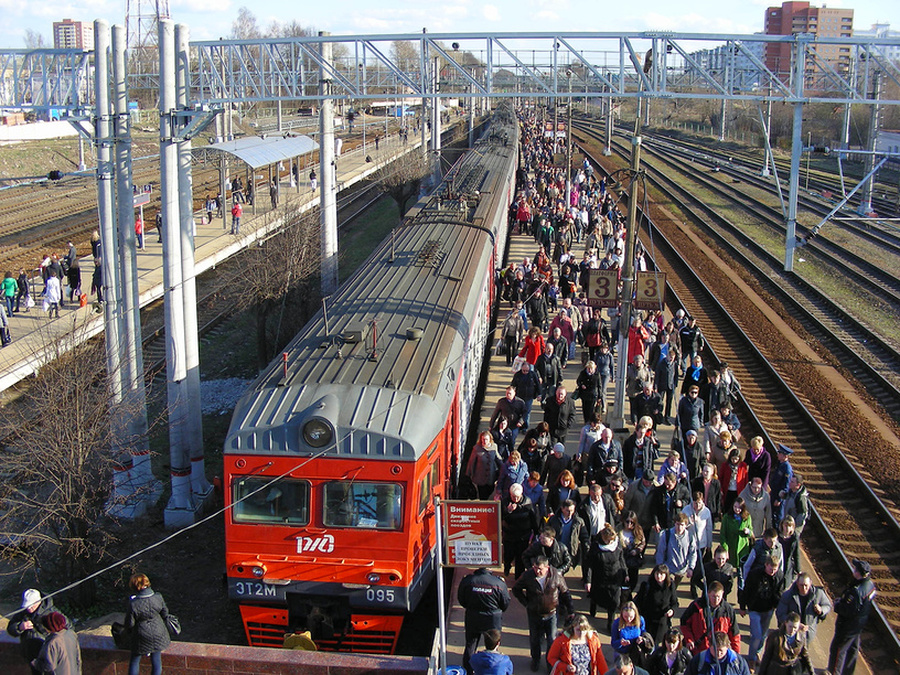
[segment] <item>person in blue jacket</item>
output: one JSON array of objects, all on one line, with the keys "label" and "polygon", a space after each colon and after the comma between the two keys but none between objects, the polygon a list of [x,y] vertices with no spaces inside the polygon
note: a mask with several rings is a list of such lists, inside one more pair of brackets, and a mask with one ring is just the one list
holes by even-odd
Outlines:
[{"label": "person in blue jacket", "polygon": [[473,675],[513,675],[513,667],[510,657],[498,652],[501,638],[501,631],[496,629],[490,629],[483,634],[485,649],[473,655],[470,662]]}]

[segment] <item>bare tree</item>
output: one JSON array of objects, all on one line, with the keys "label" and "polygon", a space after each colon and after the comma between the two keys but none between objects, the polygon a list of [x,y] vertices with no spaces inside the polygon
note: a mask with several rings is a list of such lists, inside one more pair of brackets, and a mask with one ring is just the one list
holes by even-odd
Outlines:
[{"label": "bare tree", "polygon": [[420,152],[409,152],[401,159],[385,165],[378,169],[374,174],[374,178],[380,190],[391,197],[397,203],[400,218],[405,214],[409,200],[418,194],[422,181],[430,172],[430,168],[426,159]]},{"label": "bare tree", "polygon": [[28,28],[25,32],[24,39],[25,45],[27,49],[41,49],[46,47],[46,44],[44,40],[44,36],[35,30]]},{"label": "bare tree", "polygon": [[262,33],[259,27],[257,18],[248,7],[242,6],[238,11],[237,17],[232,24],[231,38],[236,39],[255,39],[261,37]]},{"label": "bare tree", "polygon": [[[256,313],[257,351],[258,365],[263,368],[277,351],[298,331],[319,305],[318,274],[320,269],[319,244],[320,230],[317,211],[301,215],[287,216],[288,222],[279,233],[261,242],[259,246],[249,248],[237,258],[231,269],[233,281],[243,289],[239,302],[241,308],[254,308]],[[285,213],[285,207],[281,207],[281,213]]]},{"label": "bare tree", "polygon": [[[54,356],[15,404],[6,406],[0,427],[5,446],[3,476],[0,488],[0,557],[10,572],[33,575],[44,584],[67,584],[80,579],[100,566],[111,541],[109,509],[115,500],[113,488],[114,475],[127,461],[138,440],[111,430],[111,407],[105,369],[105,350],[101,338],[67,348],[73,341],[71,335],[46,341]],[[94,602],[95,588],[92,582],[79,585],[78,602],[86,606]]]},{"label": "bare tree", "polygon": [[402,70],[406,72],[417,70],[419,66],[420,58],[420,51],[417,43],[406,41],[395,41],[391,43],[390,52],[391,61]]}]

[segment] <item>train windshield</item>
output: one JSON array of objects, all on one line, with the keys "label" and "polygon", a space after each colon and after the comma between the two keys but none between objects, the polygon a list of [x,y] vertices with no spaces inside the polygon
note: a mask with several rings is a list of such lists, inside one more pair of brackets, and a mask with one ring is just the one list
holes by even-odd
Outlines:
[{"label": "train windshield", "polygon": [[298,525],[308,525],[309,518],[310,484],[306,480],[283,479],[273,483],[270,477],[258,476],[255,477],[236,478],[233,484],[233,499],[234,503],[233,518],[235,522]]},{"label": "train windshield", "polygon": [[397,530],[401,529],[402,499],[402,485],[394,483],[376,483],[349,481],[328,482],[324,488],[324,509],[323,520],[324,526]]}]

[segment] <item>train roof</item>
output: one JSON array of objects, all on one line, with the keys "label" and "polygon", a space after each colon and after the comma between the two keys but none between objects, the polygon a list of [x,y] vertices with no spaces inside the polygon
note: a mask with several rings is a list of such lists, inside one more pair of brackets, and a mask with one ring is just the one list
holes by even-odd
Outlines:
[{"label": "train roof", "polygon": [[470,328],[479,303],[486,303],[487,281],[493,272],[493,247],[496,210],[506,207],[504,196],[515,169],[516,143],[501,144],[493,134],[462,159],[439,193],[446,195],[451,184],[456,193],[468,196],[462,210],[458,202],[435,195],[421,200],[397,229],[327,302],[326,314],[320,311],[246,392],[236,408],[225,446],[226,453],[267,454],[306,454],[325,450],[329,456],[359,456],[388,459],[410,459],[429,445],[445,424],[466,349],[483,350],[483,344],[469,344]]}]

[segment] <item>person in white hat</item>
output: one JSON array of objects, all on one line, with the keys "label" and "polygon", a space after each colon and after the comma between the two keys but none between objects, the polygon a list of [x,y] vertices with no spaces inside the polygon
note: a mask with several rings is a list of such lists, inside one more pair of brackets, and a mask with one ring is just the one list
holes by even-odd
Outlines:
[{"label": "person in white hat", "polygon": [[[6,631],[13,637],[17,637],[20,641],[23,658],[30,664],[38,655],[49,633],[43,622],[43,618],[58,610],[54,607],[52,598],[43,598],[41,592],[33,588],[27,590],[23,593],[21,607],[11,615]],[[31,666],[31,673],[38,675],[40,671]]]}]

